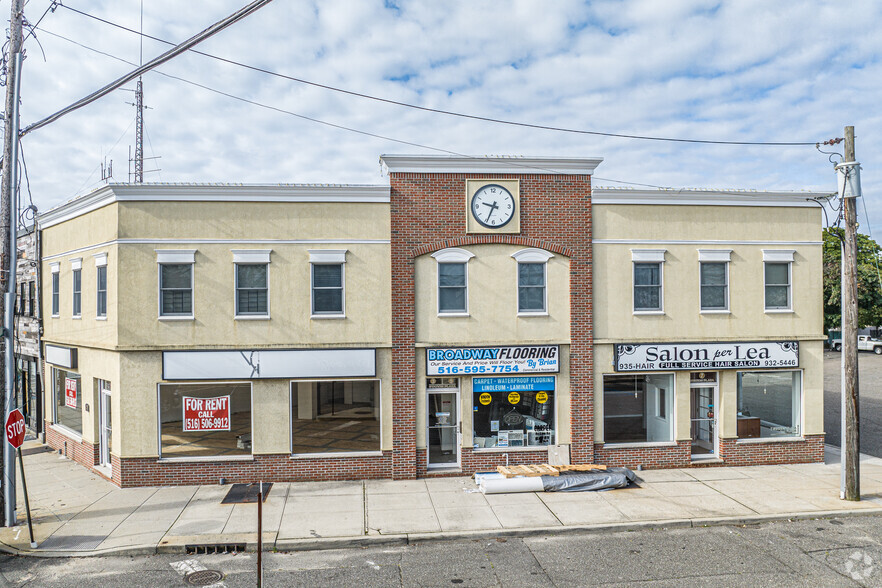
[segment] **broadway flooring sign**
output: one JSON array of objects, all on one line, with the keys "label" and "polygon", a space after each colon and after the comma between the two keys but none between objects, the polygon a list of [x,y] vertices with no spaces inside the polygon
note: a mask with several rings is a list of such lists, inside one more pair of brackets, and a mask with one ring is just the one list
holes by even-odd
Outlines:
[{"label": "broadway flooring sign", "polygon": [[707,369],[762,368],[799,367],[799,343],[794,341],[782,342],[741,342],[707,343],[643,344],[615,344],[614,370],[622,372],[637,371],[684,370]]},{"label": "broadway flooring sign", "polygon": [[559,373],[559,345],[539,345],[537,346],[517,346],[462,348],[435,348],[427,349],[427,376],[507,373]]}]

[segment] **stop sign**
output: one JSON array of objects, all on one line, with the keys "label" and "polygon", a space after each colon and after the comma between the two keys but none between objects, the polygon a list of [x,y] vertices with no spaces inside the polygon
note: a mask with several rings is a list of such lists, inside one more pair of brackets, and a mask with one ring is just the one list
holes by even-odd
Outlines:
[{"label": "stop sign", "polygon": [[9,443],[15,448],[19,448],[23,443],[25,435],[25,420],[20,410],[16,409],[9,413],[5,424],[6,438]]}]

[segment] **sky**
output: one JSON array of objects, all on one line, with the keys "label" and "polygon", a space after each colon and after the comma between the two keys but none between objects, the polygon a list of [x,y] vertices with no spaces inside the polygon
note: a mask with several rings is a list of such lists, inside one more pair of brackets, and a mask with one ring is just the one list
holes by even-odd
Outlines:
[{"label": "sky", "polygon": [[[145,182],[387,184],[378,161],[382,153],[604,157],[595,173],[594,186],[837,191],[831,155],[820,153],[814,143],[843,136],[843,126],[854,125],[866,208],[858,205],[861,230],[882,239],[882,107],[882,34],[882,3],[874,1],[758,0],[485,1],[481,0],[277,0],[196,47],[201,51],[307,81],[418,106],[525,123],[599,132],[714,141],[811,143],[803,146],[724,145],[615,138],[498,124],[411,109],[264,74],[188,52],[144,76],[146,169]],[[25,45],[20,107],[22,128],[49,115],[134,69],[139,62],[140,36],[74,12],[70,7],[134,30],[141,28],[141,0],[67,0],[52,13],[49,0],[28,0],[24,16],[33,25],[47,12]],[[41,212],[102,185],[101,163],[113,161],[113,182],[129,182],[129,147],[135,144],[133,82],[105,97],[21,139],[32,199]],[[144,0],[142,32],[177,44],[247,4],[247,0]],[[169,46],[144,38],[144,62],[166,51]],[[842,144],[821,149],[842,154]],[[10,3],[0,3],[5,20]]]}]

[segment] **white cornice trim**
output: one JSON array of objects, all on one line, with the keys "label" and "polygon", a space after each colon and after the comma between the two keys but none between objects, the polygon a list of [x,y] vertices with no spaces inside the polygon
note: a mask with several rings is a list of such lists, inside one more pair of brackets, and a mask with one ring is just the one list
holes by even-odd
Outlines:
[{"label": "white cornice trim", "polygon": [[788,249],[774,250],[762,249],[763,257],[763,262],[781,262],[785,263],[789,262],[793,262],[796,251]]},{"label": "white cornice trim", "polygon": [[555,255],[545,250],[536,248],[527,248],[517,251],[510,256],[520,263],[545,263]]},{"label": "white cornice trim", "polygon": [[365,203],[390,203],[390,190],[389,186],[367,185],[271,185],[179,184],[110,184],[46,212],[40,216],[40,228],[47,228],[115,202],[279,202],[292,203],[315,202]]},{"label": "white cornice trim", "polygon": [[317,264],[341,264],[346,262],[347,249],[327,249],[323,250],[308,250],[310,259],[310,263]]},{"label": "white cornice trim", "polygon": [[523,156],[491,156],[481,157],[417,155],[401,155],[390,154],[379,156],[384,174],[399,173],[469,173],[529,175],[544,174],[590,175],[603,160],[602,158],[531,157]]},{"label": "white cornice trim", "polygon": [[270,263],[270,258],[272,250],[268,249],[259,250],[255,249],[244,250],[240,249],[233,249],[231,252],[233,256],[233,263],[240,264],[266,264]]},{"label": "white cornice trim", "polygon": [[632,259],[633,262],[644,262],[661,263],[665,262],[665,257],[666,249],[631,249]]},{"label": "white cornice trim", "polygon": [[592,204],[597,205],[619,204],[624,205],[682,205],[705,206],[818,207],[817,199],[829,199],[834,194],[826,192],[794,191],[681,190],[640,190],[598,187],[593,187],[592,192]]},{"label": "white cornice trim", "polygon": [[739,240],[659,240],[637,239],[592,239],[592,244],[613,244],[636,245],[749,245],[772,246],[793,246],[816,245],[822,245],[823,241],[761,241]]},{"label": "white cornice trim", "polygon": [[698,249],[698,260],[701,262],[730,262],[732,250],[728,249]]}]

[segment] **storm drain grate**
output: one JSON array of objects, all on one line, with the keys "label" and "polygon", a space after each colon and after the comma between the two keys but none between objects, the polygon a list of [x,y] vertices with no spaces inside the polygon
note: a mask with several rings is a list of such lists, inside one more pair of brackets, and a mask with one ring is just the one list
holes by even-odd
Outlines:
[{"label": "storm drain grate", "polygon": [[184,580],[188,585],[195,586],[209,586],[221,581],[224,576],[220,571],[207,569],[190,573],[185,576]]},{"label": "storm drain grate", "polygon": [[223,554],[240,553],[245,552],[247,546],[243,543],[238,543],[234,544],[214,544],[186,545],[185,548],[187,554]]},{"label": "storm drain grate", "polygon": [[[222,504],[253,503],[257,503],[260,484],[241,484],[233,484],[225,497],[222,501]],[[265,502],[272,486],[272,483],[263,483],[263,501]]]}]

